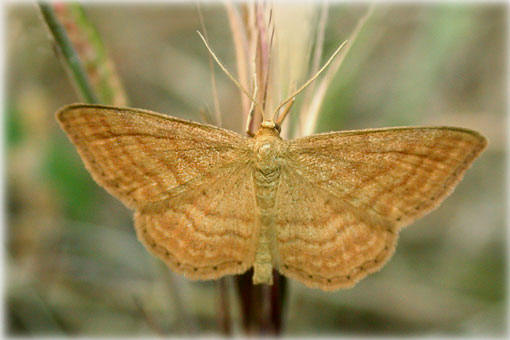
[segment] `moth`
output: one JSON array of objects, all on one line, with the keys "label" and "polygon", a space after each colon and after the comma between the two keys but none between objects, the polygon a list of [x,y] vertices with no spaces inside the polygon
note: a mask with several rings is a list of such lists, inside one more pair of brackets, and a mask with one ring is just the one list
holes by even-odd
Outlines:
[{"label": "moth", "polygon": [[209,280],[244,272],[253,267],[253,284],[272,284],[272,268],[310,287],[331,290],[350,287],[369,274],[379,270],[394,253],[400,230],[434,209],[451,193],[475,159],[487,145],[486,139],[475,131],[453,127],[401,127],[324,133],[291,140],[282,140],[278,124],[271,120],[264,121],[252,139],[225,129],[184,120],[144,110],[96,105],[75,104],[60,109],[56,115],[59,123],[77,149],[86,167],[96,182],[134,211],[134,223],[138,238],[152,254],[164,261],[172,270],[191,279]]}]

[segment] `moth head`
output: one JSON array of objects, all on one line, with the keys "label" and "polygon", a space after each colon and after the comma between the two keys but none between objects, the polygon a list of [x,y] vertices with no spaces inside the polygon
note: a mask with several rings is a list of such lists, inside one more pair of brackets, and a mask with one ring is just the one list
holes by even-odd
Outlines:
[{"label": "moth head", "polygon": [[255,135],[255,137],[264,136],[272,136],[279,137],[281,130],[281,129],[280,125],[271,120],[265,120],[261,123],[260,127]]}]

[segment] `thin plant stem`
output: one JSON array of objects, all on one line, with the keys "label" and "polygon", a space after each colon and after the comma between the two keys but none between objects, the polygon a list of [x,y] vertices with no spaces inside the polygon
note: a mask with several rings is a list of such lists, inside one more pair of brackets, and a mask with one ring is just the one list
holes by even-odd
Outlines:
[{"label": "thin plant stem", "polygon": [[[318,28],[315,40],[315,46],[311,69],[312,74],[316,73],[320,66],[320,62],[324,46],[325,35],[326,29],[326,25],[328,18],[328,3],[325,1],[322,5],[320,15]],[[313,89],[313,84],[312,87]]]},{"label": "thin plant stem", "polygon": [[158,336],[162,336],[166,333],[161,327],[157,321],[150,312],[147,311],[139,297],[135,295],[133,295],[133,300],[135,305],[140,312],[147,324]]},{"label": "thin plant stem", "polygon": [[64,60],[70,71],[79,93],[87,103],[99,103],[99,99],[94,92],[80,59],[69,38],[64,28],[58,20],[52,7],[52,6],[44,2],[40,2],[39,5],[43,18],[54,38],[57,46],[61,52],[64,58]]},{"label": "thin plant stem", "polygon": [[186,309],[186,305],[183,300],[183,296],[180,291],[177,281],[173,273],[169,271],[168,267],[162,263],[158,263],[158,267],[167,284],[168,292],[171,294],[173,303],[176,310],[177,318],[177,324],[182,332],[185,334],[192,335],[197,333],[197,326],[194,319],[187,313]]},{"label": "thin plant stem", "polygon": [[[245,85],[247,87],[249,82],[248,71],[249,68],[246,62],[248,58],[248,44],[246,36],[246,32],[242,22],[241,16],[239,12],[232,2],[228,1],[225,4],[233,39],[235,55],[236,55],[237,71],[240,83]],[[248,122],[249,108],[251,102],[247,97],[241,95],[242,109],[244,120]]]},{"label": "thin plant stem", "polygon": [[240,305],[241,318],[242,328],[245,334],[251,334],[253,314],[255,314],[255,309],[252,305],[254,300],[253,297],[255,288],[251,281],[251,277],[253,273],[252,268],[245,273],[237,276],[235,281],[239,299]]},{"label": "thin plant stem", "polygon": [[375,4],[371,4],[365,14],[359,19],[357,24],[353,31],[348,38],[348,42],[339,58],[338,57],[321,80],[317,88],[314,92],[313,97],[307,106],[307,112],[302,111],[300,116],[302,123],[299,130],[299,136],[304,136],[312,134],[315,130],[317,125],[320,109],[324,100],[326,92],[334,76],[338,71],[364,26],[373,13]]},{"label": "thin plant stem", "polygon": [[229,278],[224,277],[217,280],[218,292],[218,297],[219,301],[218,306],[218,313],[219,327],[223,335],[228,336],[232,335],[232,323],[230,311],[231,310],[230,305],[228,290],[227,279]]},{"label": "thin plant stem", "polygon": [[[221,112],[218,94],[215,74],[213,60],[209,54],[209,65],[211,77],[212,94],[213,98],[214,107],[215,119],[217,126],[222,126],[222,121]],[[197,10],[201,27],[204,33],[204,38],[208,39],[207,31],[199,2],[197,2]]]},{"label": "thin plant stem", "polygon": [[111,105],[120,106],[127,106],[127,98],[114,66],[109,57],[104,44],[97,30],[94,25],[88,18],[82,5],[75,2],[68,3],[57,3],[53,5],[57,18],[65,28],[69,38],[79,56],[88,76],[89,81],[100,101]]},{"label": "thin plant stem", "polygon": [[[255,111],[255,104],[256,103],[252,102],[248,114],[245,131],[248,136],[252,137],[255,135],[252,131],[252,124]],[[253,80],[254,84],[253,85],[254,91],[253,96],[255,99],[258,93],[258,88],[256,75],[254,75]]]},{"label": "thin plant stem", "polygon": [[270,316],[271,324],[273,327],[273,333],[277,335],[281,334],[283,329],[283,318],[284,308],[286,300],[287,284],[287,279],[274,270],[273,277],[273,285],[269,288],[271,289],[270,294],[271,301],[270,302]]},{"label": "thin plant stem", "polygon": [[271,335],[273,336],[280,335],[283,329],[283,311],[286,301],[287,279],[279,274],[276,270],[273,270],[273,285],[253,285],[252,281],[253,269],[236,277],[236,281],[241,308],[242,318],[242,327],[246,335]]},{"label": "thin plant stem", "polygon": [[[314,52],[312,62],[311,70],[311,74],[315,74],[318,70],[320,66],[320,62],[322,57],[324,46],[326,27],[328,18],[329,8],[328,3],[326,0],[322,5],[318,23],[319,24],[316,35],[315,42]],[[303,103],[300,109],[300,113],[296,116],[298,118],[306,115],[310,108],[312,96],[315,92],[315,90],[317,83],[313,83],[307,90],[304,95]],[[289,134],[291,133],[289,130]]]}]

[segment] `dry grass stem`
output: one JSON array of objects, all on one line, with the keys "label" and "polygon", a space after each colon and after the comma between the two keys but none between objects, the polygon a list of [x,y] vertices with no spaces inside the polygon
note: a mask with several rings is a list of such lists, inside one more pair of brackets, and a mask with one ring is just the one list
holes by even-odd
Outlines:
[{"label": "dry grass stem", "polygon": [[336,61],[331,65],[330,69],[326,72],[317,89],[313,95],[309,105],[304,106],[306,111],[301,110],[300,115],[298,136],[304,136],[313,134],[315,132],[320,111],[325,95],[330,84],[343,62],[353,44],[356,40],[360,32],[365,25],[367,21],[372,14],[375,6],[372,3],[366,13],[358,22],[354,30],[347,41],[346,47]]},{"label": "dry grass stem", "polygon": [[[209,54],[209,66],[211,77],[211,85],[214,108],[215,125],[222,127],[222,119],[218,93],[217,88],[216,78],[215,76],[213,60]],[[203,30],[205,39],[208,39],[207,31],[202,13],[199,2],[197,2],[197,10],[199,18],[201,29]]]},{"label": "dry grass stem", "polygon": [[[247,87],[249,84],[248,46],[247,33],[244,27],[243,21],[237,7],[235,6],[230,1],[225,4],[233,39],[235,55],[236,55],[237,71],[239,81],[242,85]],[[249,108],[253,102],[241,94],[242,111],[245,122],[249,122],[249,116],[250,110]]]}]

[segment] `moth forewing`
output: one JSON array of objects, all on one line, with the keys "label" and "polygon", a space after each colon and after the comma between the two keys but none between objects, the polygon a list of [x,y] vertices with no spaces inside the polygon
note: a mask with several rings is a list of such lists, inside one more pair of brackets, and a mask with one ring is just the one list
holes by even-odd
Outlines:
[{"label": "moth forewing", "polygon": [[202,175],[212,169],[231,163],[239,161],[239,154],[246,153],[246,138],[233,132],[208,125],[192,122],[145,110],[97,105],[75,104],[60,109],[56,115],[61,126],[76,147],[85,165],[97,183],[132,209],[142,206],[148,202],[155,202],[167,198],[173,189]]}]

